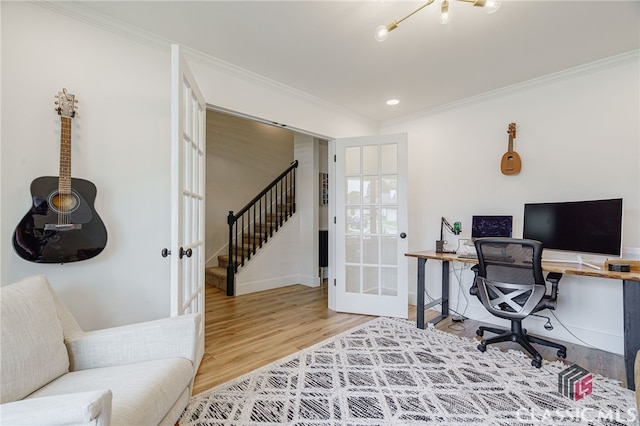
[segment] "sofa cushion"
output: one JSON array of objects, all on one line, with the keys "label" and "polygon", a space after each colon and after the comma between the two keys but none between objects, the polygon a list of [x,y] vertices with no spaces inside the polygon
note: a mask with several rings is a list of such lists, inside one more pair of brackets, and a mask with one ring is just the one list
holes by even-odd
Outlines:
[{"label": "sofa cushion", "polygon": [[67,372],[69,368],[68,352],[64,343],[63,330],[58,320],[55,305],[49,288],[49,284],[44,276],[33,276],[0,288],[0,318],[2,342],[0,349],[0,377],[2,377],[0,388],[0,404],[19,400]]},{"label": "sofa cushion", "polygon": [[159,360],[69,372],[36,392],[27,397],[33,398],[79,392],[110,389],[113,395],[112,404],[112,425],[131,426],[129,425],[159,424],[190,383],[193,376],[193,366],[190,360],[182,358],[170,358]]}]

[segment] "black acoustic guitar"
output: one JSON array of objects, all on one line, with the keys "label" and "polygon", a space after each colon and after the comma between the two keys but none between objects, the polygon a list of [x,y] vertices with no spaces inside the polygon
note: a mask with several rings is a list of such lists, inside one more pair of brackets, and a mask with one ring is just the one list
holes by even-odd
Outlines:
[{"label": "black acoustic guitar", "polygon": [[32,207],[19,223],[13,235],[13,245],[17,254],[25,260],[38,263],[65,263],[90,259],[102,252],[107,243],[107,234],[104,224],[94,208],[96,193],[95,185],[89,181],[71,177],[71,122],[75,114],[75,96],[63,89],[58,95],[56,110],[61,118],[60,163],[58,177],[38,177],[31,183]]}]

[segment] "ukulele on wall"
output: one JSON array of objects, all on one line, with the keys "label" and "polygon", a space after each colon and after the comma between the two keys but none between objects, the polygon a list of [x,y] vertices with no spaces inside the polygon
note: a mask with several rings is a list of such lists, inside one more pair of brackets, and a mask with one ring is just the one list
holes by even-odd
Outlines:
[{"label": "ukulele on wall", "polygon": [[107,233],[104,224],[94,208],[96,193],[96,186],[89,181],[71,177],[71,123],[75,113],[75,97],[64,89],[57,94],[56,109],[61,118],[59,177],[38,177],[31,184],[32,206],[17,226],[13,235],[13,245],[17,254],[25,260],[38,263],[65,263],[90,259],[102,252],[106,245]]},{"label": "ukulele on wall", "polygon": [[508,127],[509,140],[508,145],[508,151],[502,156],[501,163],[501,170],[504,175],[514,175],[519,173],[521,169],[521,160],[519,154],[513,150],[513,141],[516,137],[516,123],[510,123]]}]

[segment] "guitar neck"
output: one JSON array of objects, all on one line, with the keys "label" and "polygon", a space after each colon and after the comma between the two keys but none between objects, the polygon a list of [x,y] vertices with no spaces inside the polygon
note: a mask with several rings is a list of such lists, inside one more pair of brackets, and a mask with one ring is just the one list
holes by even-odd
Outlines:
[{"label": "guitar neck", "polygon": [[512,152],[513,150],[513,137],[510,133],[509,137],[508,148],[508,152]]},{"label": "guitar neck", "polygon": [[61,119],[61,130],[60,151],[59,174],[59,185],[58,190],[60,194],[71,194],[71,118],[62,116]]}]

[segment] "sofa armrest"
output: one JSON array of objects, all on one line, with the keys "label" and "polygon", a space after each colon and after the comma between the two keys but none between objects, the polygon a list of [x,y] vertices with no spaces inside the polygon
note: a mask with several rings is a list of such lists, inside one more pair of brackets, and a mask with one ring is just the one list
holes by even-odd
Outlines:
[{"label": "sofa armrest", "polygon": [[3,424],[15,426],[38,425],[87,425],[108,426],[111,422],[112,394],[110,390],[83,392],[45,397],[25,399],[0,405],[0,418]]},{"label": "sofa armrest", "polygon": [[169,358],[183,358],[191,360],[195,368],[199,342],[197,338],[201,320],[200,314],[191,314],[83,333],[65,340],[69,353],[71,371],[148,361]]}]

